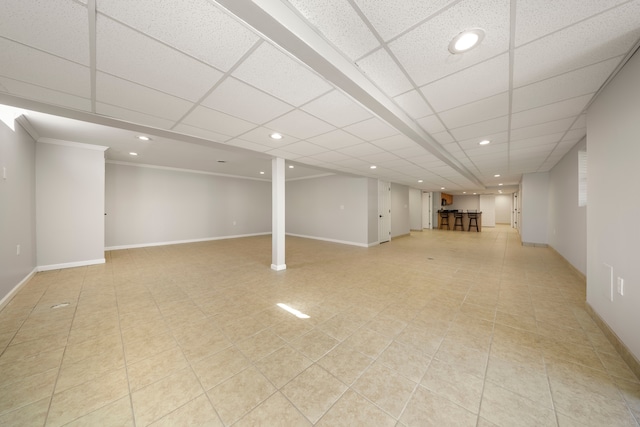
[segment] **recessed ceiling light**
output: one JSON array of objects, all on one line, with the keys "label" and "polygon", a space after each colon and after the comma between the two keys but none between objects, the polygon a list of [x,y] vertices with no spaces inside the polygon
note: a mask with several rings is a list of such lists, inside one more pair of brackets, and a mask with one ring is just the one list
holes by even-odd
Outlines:
[{"label": "recessed ceiling light", "polygon": [[445,188],[446,187],[441,187],[441,190],[444,190]]},{"label": "recessed ceiling light", "polygon": [[449,44],[449,51],[453,54],[460,54],[468,51],[473,48],[477,46],[481,43],[485,36],[485,30],[478,28],[473,28],[460,33],[453,38]]},{"label": "recessed ceiling light", "polygon": [[293,165],[289,165],[288,167],[289,169],[293,169],[295,167]]},{"label": "recessed ceiling light", "polygon": [[422,183],[424,181],[420,179],[421,180],[416,181],[419,183]]},{"label": "recessed ceiling light", "polygon": [[503,183],[500,183],[497,185],[502,186],[503,186]]},{"label": "recessed ceiling light", "polygon": [[371,164],[370,169],[375,169],[378,167],[374,165],[372,165]]},{"label": "recessed ceiling light", "polygon": [[478,193],[474,192],[473,195],[476,195]]},{"label": "recessed ceiling light", "polygon": [[258,172],[262,175],[263,175],[266,173],[263,171]]},{"label": "recessed ceiling light", "polygon": [[138,135],[140,136],[137,136],[137,139],[144,141],[150,141],[151,139],[150,137],[142,135]]},{"label": "recessed ceiling light", "polygon": [[137,156],[138,154],[139,153],[133,152],[128,153],[132,156]]},{"label": "recessed ceiling light", "polygon": [[284,139],[283,138],[283,136],[279,133],[272,133],[269,135],[271,139],[278,140]]},{"label": "recessed ceiling light", "polygon": [[490,144],[490,141],[488,140],[483,140],[479,142],[479,145],[485,145]]},{"label": "recessed ceiling light", "polygon": [[464,191],[463,194],[466,194],[466,191]]},{"label": "recessed ceiling light", "polygon": [[494,178],[495,176],[496,178],[502,176],[499,174],[494,174]]}]

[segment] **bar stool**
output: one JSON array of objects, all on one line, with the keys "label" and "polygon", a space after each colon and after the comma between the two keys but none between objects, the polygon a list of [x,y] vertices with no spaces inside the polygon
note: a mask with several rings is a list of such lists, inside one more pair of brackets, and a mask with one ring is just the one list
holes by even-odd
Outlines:
[{"label": "bar stool", "polygon": [[454,222],[454,231],[456,230],[459,225],[461,227],[461,231],[464,231],[463,220],[463,212],[461,211],[459,211],[454,212],[455,221]]},{"label": "bar stool", "polygon": [[448,212],[440,211],[440,219],[441,217],[440,227],[438,228],[442,229],[444,225],[446,225],[448,230],[450,230],[449,221],[448,223],[449,216]]},{"label": "bar stool", "polygon": [[469,232],[472,226],[474,226],[475,227],[477,232],[479,232],[479,229],[477,219],[478,219],[478,215],[477,211],[473,210],[468,210],[467,212],[469,219],[469,223],[468,230]]}]

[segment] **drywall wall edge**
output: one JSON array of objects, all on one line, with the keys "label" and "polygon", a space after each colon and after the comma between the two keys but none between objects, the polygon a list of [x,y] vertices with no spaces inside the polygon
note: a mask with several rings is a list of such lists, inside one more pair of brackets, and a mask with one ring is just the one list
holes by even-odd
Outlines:
[{"label": "drywall wall edge", "polygon": [[248,234],[238,235],[221,236],[198,239],[179,240],[175,241],[159,242],[137,244],[127,245],[121,245],[117,246],[105,247],[105,251],[132,249],[148,247],[163,246],[181,244],[194,243],[239,238],[259,236],[266,235],[271,235],[271,231],[267,232],[255,233]]},{"label": "drywall wall edge", "polygon": [[37,266],[24,278],[13,288],[0,300],[0,311],[8,304],[24,285],[30,281],[31,279],[38,271]]},{"label": "drywall wall edge", "polygon": [[610,342],[638,379],[640,379],[640,361],[637,360],[633,354],[617,335],[609,326],[598,314],[588,302],[585,302],[585,309],[599,327]]}]

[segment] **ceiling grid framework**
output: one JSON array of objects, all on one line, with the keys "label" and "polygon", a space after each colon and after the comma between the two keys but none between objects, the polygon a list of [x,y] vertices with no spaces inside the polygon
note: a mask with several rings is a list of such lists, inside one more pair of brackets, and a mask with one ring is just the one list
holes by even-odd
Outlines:
[{"label": "ceiling grid framework", "polygon": [[[524,173],[549,171],[586,133],[585,110],[602,86],[638,46],[640,38],[640,0],[396,0],[381,2],[370,0],[189,0],[178,3],[168,0],[47,0],[6,0],[0,6],[0,103],[34,110],[26,116],[39,136],[109,146],[108,161],[138,163],[269,180],[269,159],[277,155],[297,165],[286,173],[293,179],[333,172],[378,178],[425,190],[486,193],[497,192],[498,184],[516,185]],[[461,30],[482,27],[487,35],[479,46],[465,54],[451,55],[446,46]],[[145,144],[133,138],[138,133],[151,134],[153,141]],[[278,131],[285,137],[277,142],[268,135]],[[477,145],[482,138],[492,140],[488,146]],[[128,155],[129,151],[140,151],[135,160]]]}]

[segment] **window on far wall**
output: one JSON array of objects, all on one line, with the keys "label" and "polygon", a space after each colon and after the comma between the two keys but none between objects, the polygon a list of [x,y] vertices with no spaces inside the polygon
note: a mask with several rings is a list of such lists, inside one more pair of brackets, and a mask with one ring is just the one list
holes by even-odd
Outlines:
[{"label": "window on far wall", "polygon": [[583,207],[587,205],[587,151],[581,149],[578,153],[578,206]]}]

